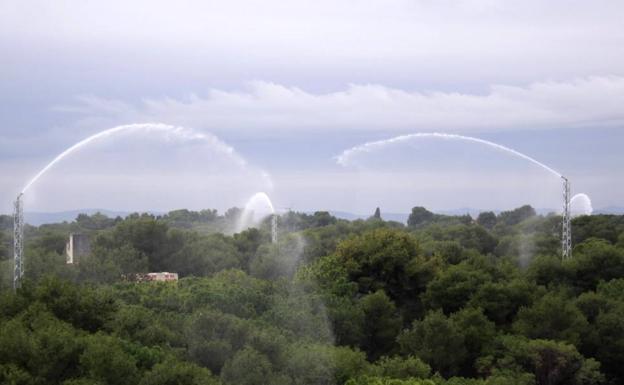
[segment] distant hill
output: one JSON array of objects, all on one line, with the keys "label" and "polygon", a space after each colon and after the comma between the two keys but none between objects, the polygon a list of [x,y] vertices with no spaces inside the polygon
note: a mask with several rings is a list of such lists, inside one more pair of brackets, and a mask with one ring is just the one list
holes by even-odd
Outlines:
[{"label": "distant hill", "polygon": [[594,210],[593,214],[607,214],[624,215],[624,207],[614,206],[610,206],[606,207]]}]

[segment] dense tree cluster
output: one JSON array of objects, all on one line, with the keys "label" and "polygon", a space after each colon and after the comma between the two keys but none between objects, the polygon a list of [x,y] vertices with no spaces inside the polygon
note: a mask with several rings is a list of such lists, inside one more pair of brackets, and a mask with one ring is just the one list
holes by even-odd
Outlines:
[{"label": "dense tree cluster", "polygon": [[[10,226],[0,233],[0,384],[192,384],[483,385],[607,385],[624,383],[624,217],[601,215],[575,218],[573,258],[563,261],[559,255],[559,217],[538,215],[529,205],[498,214],[487,212],[476,217],[438,215],[416,206],[406,225],[384,220],[379,208],[369,220],[342,221],[323,211],[312,214],[290,213],[280,216],[280,240],[272,245],[268,221],[253,229],[230,235],[222,233],[240,212],[232,209],[222,216],[212,209],[198,212],[179,210],[160,216],[133,214],[124,219],[82,214],[74,222],[27,228],[26,281],[15,293],[11,288]],[[82,232],[92,237],[91,253],[74,265],[65,265],[64,248],[69,232]],[[154,271],[179,272],[179,282],[134,282],[134,275]]]}]

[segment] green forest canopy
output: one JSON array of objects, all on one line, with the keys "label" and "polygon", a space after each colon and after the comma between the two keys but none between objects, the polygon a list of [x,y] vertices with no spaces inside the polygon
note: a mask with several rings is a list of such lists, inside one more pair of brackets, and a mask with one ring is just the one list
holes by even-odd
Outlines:
[{"label": "green forest canopy", "polygon": [[[0,248],[0,384],[286,384],[412,385],[515,384],[621,384],[624,378],[624,216],[599,215],[573,219],[573,258],[562,262],[559,252],[560,216],[538,216],[529,205],[502,213],[482,213],[478,217],[437,215],[415,206],[406,225],[384,220],[378,211],[368,220],[345,221],[321,211],[313,214],[288,213],[279,217],[280,239],[276,245],[270,242],[269,222],[232,236],[221,233],[238,214],[236,210],[220,215],[212,209],[199,212],[179,210],[160,217],[136,213],[124,219],[82,214],[74,222],[26,228],[26,281],[16,293],[11,288],[10,217],[1,217]],[[64,248],[69,232],[87,233],[92,241],[91,253],[74,265],[65,265]],[[179,282],[131,282],[132,274],[166,270],[180,274]]]}]

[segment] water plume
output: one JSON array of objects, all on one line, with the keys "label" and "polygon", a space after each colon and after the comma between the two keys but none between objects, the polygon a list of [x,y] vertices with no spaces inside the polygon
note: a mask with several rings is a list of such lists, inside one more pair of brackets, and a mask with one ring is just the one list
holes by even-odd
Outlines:
[{"label": "water plume", "polygon": [[438,133],[415,133],[413,134],[403,135],[384,140],[368,142],[351,148],[344,151],[339,155],[335,157],[338,164],[345,166],[352,164],[353,160],[358,154],[369,153],[391,145],[407,142],[414,139],[423,138],[437,138],[445,140],[455,140],[469,142],[484,145],[520,158],[530,162],[542,168],[552,174],[560,178],[562,177],[562,174],[548,166],[525,154],[499,144],[482,139],[473,137],[454,134]]},{"label": "water plume", "polygon": [[[238,220],[236,228],[236,232],[240,232],[256,224],[263,219],[269,216],[275,216],[275,210],[270,198],[265,192],[258,192],[249,198]],[[274,226],[275,221],[272,221],[272,226]]]},{"label": "water plume", "polygon": [[176,138],[181,138],[186,140],[199,141],[209,144],[215,150],[230,157],[241,166],[245,166],[246,162],[235,152],[233,148],[227,145],[212,135],[197,132],[187,128],[157,123],[144,123],[142,124],[132,124],[119,126],[108,129],[95,134],[69,147],[58,155],[38,172],[23,188],[21,192],[24,193],[42,177],[46,173],[65,158],[82,148],[92,143],[112,137],[124,132],[143,131],[147,133],[156,132],[161,132]]},{"label": "water plume", "polygon": [[592,215],[593,211],[592,203],[590,198],[587,194],[583,193],[578,193],[571,198],[570,203],[572,216]]}]

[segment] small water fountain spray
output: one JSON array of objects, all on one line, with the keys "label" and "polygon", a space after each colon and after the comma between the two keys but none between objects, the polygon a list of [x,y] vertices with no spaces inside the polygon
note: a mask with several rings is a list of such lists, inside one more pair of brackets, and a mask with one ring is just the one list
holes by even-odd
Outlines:
[{"label": "small water fountain spray", "polygon": [[247,202],[236,227],[236,231],[239,232],[253,225],[254,220],[253,215],[258,208],[268,209],[268,215],[264,216],[264,218],[271,216],[270,220],[271,226],[271,239],[272,243],[277,243],[278,233],[277,226],[277,214],[273,205],[268,195],[263,192],[258,192],[251,197]]}]

